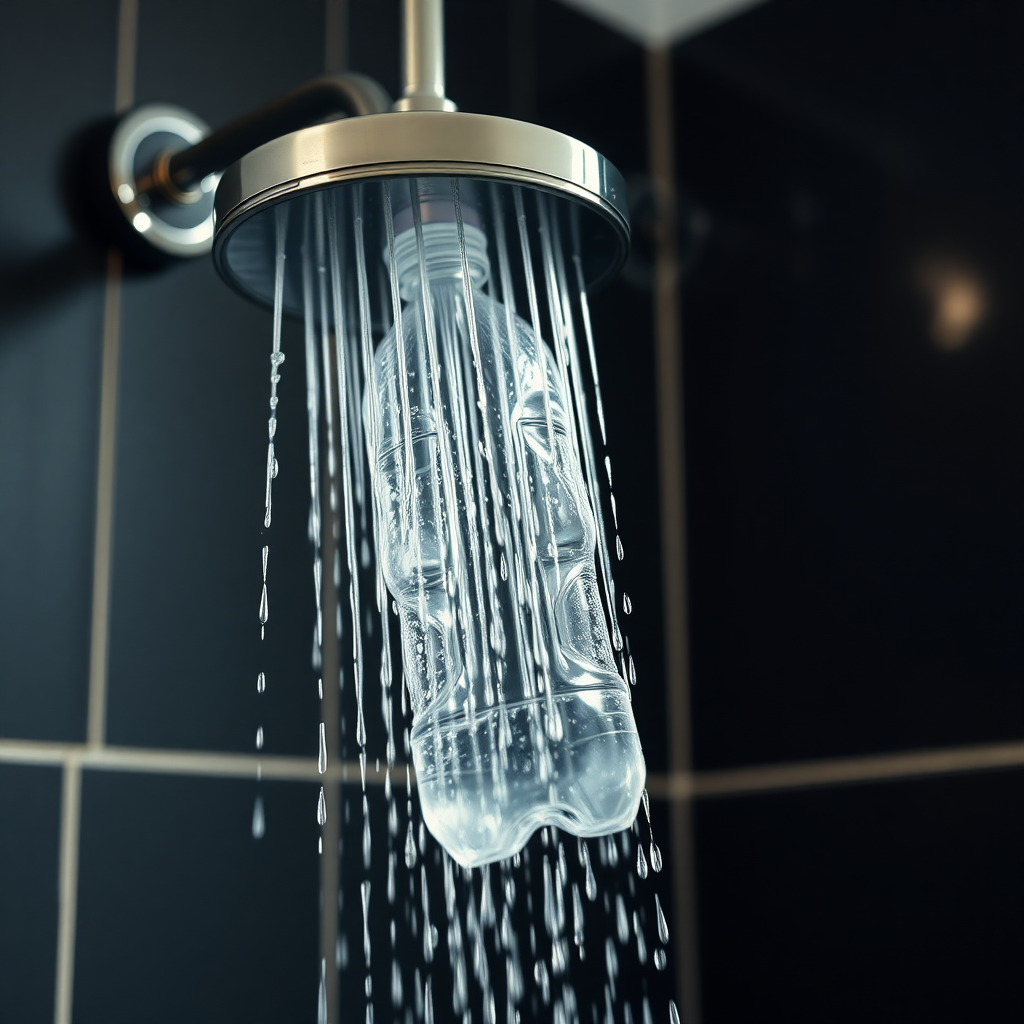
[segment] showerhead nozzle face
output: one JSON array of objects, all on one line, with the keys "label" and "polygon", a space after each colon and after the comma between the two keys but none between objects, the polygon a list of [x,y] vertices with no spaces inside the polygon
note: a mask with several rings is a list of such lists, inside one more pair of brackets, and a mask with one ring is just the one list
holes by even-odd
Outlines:
[{"label": "showerhead nozzle face", "polygon": [[219,272],[239,292],[262,305],[273,306],[276,266],[283,259],[283,312],[296,317],[303,315],[302,266],[306,255],[321,266],[329,259],[331,244],[338,246],[340,263],[353,269],[362,260],[371,286],[375,323],[392,319],[387,295],[392,272],[401,298],[408,301],[419,289],[422,257],[427,278],[468,273],[474,289],[497,289],[502,266],[515,308],[529,310],[531,290],[542,267],[541,221],[573,266],[577,261],[588,289],[611,275],[626,253],[617,227],[581,204],[545,190],[510,183],[466,178],[394,178],[310,191],[264,206],[234,228],[228,241],[214,252]]},{"label": "showerhead nozzle face", "polygon": [[[419,111],[357,117],[304,129],[259,148],[226,172],[217,193],[217,232],[214,244],[214,262],[227,283],[247,297],[269,307],[273,301],[279,217],[288,217],[283,258],[296,268],[303,247],[314,245],[326,230],[326,217],[353,227],[358,220],[366,253],[381,253],[414,228],[414,206],[429,238],[439,238],[460,219],[475,281],[495,259],[502,238],[518,238],[520,216],[535,219],[540,206],[580,263],[585,283],[592,288],[614,275],[626,259],[629,237],[625,187],[617,170],[595,151],[559,133],[530,124],[482,115]],[[286,272],[284,307],[297,316],[303,303],[297,273]]]}]

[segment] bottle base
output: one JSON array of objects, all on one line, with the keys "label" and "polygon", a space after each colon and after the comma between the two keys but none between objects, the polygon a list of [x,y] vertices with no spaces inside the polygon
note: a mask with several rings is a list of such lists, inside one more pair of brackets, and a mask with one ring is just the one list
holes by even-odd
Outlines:
[{"label": "bottle base", "polygon": [[601,836],[629,827],[637,814],[645,781],[645,765],[625,686],[606,686],[563,691],[476,713],[473,718],[463,715],[440,722],[423,721],[415,727],[411,746],[425,825],[458,864],[471,868],[507,858],[520,851],[536,829],[550,825],[581,837]]}]

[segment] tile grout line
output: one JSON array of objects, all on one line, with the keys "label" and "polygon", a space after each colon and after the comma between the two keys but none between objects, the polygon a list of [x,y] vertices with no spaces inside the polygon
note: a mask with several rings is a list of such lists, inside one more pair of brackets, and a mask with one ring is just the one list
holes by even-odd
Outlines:
[{"label": "tile grout line", "polygon": [[[95,524],[93,581],[87,731],[88,743],[99,747],[105,742],[106,696],[109,631],[109,607],[112,561],[118,372],[119,366],[121,289],[123,274],[123,260],[119,251],[108,250],[104,307]],[[122,113],[132,106],[134,98],[138,16],[138,0],[120,0],[117,29],[114,108],[116,113]]]},{"label": "tile grout line", "polygon": [[[283,781],[327,781],[340,784],[357,783],[361,777],[359,762],[333,762],[323,777],[318,773],[316,758],[312,757],[268,756],[209,751],[169,750],[107,746],[97,748],[86,745],[25,741],[0,740],[0,763],[63,767],[75,762],[80,768],[91,770],[256,779],[259,766],[264,778]],[[368,765],[366,772],[367,784],[384,785],[385,771]],[[405,764],[397,764],[392,770],[405,770]]]},{"label": "tile grout line", "polygon": [[116,407],[119,349],[122,257],[116,249],[108,252],[104,308],[100,402],[100,420],[96,499],[90,659],[88,685],[88,707],[87,736],[89,745],[99,747],[105,742],[106,692],[109,630],[109,607],[112,555],[114,500],[114,465],[116,450]]},{"label": "tile grout line", "polygon": [[[651,48],[646,51],[645,69],[650,171],[658,213],[656,242],[654,307],[662,557],[663,619],[668,704],[670,765],[673,776],[690,776],[692,762],[692,733],[690,710],[684,431],[680,301],[678,291],[678,258],[676,233],[674,100],[672,89],[672,54],[669,48]],[[691,801],[673,800],[670,809],[673,854],[674,908],[676,969],[683,1024],[700,1024],[701,1016],[695,852]]]},{"label": "tile grout line", "polygon": [[[978,771],[1024,767],[1024,741],[916,750],[813,761],[771,764],[694,773],[689,781],[692,797],[702,799],[783,791],[823,786],[892,781],[932,776],[961,774]],[[671,782],[687,782],[681,779]]]},{"label": "tile grout line", "polygon": [[[647,786],[652,798],[671,801],[711,799],[828,786],[891,782],[931,776],[960,775],[979,771],[1024,768],[1024,741],[904,751],[824,760],[779,763],[690,773],[650,773]],[[75,762],[81,769],[238,778],[255,777],[258,763],[265,778],[283,781],[327,781],[344,785],[360,780],[359,762],[332,762],[322,778],[312,757],[250,755],[228,752],[118,747],[0,739],[0,763],[63,767]],[[367,784],[384,785],[385,770],[367,767]],[[398,761],[391,772],[404,773],[406,765]]]},{"label": "tile grout line", "polygon": [[[86,733],[89,747],[101,748],[105,740],[106,694],[114,491],[114,464],[116,449],[116,408],[119,353],[122,256],[117,250],[108,250],[103,314],[100,397],[92,600]],[[55,998],[55,1024],[71,1024],[73,998],[81,812],[81,759],[73,752],[64,759],[59,857],[60,861]],[[117,27],[114,106],[116,114],[127,110],[133,104],[137,40],[138,0],[120,0]]]},{"label": "tile grout line", "polygon": [[347,0],[325,0],[325,42],[324,57],[325,73],[336,74],[348,70],[348,40],[349,22]]},{"label": "tile grout line", "polygon": [[71,755],[63,767],[58,889],[58,922],[54,1018],[56,1024],[71,1024],[71,1016],[74,974],[77,895],[81,797],[81,767],[76,757]]},{"label": "tile grout line", "polygon": [[119,8],[115,92],[115,113],[123,113],[135,104],[135,79],[137,56],[138,24],[138,0],[120,0]]}]

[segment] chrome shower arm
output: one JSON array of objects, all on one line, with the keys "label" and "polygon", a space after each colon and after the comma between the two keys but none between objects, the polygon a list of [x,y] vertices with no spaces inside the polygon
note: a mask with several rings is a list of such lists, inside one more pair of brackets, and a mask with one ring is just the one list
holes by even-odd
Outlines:
[{"label": "chrome shower arm", "polygon": [[210,251],[214,232],[213,203],[217,176],[242,158],[270,141],[323,121],[390,111],[391,97],[373,78],[352,73],[317,77],[214,131],[188,110],[169,105],[149,104],[135,108],[96,132],[96,140],[83,156],[84,166],[75,172],[89,197],[88,224],[102,244],[118,246],[133,265],[152,266],[177,258],[200,256]]},{"label": "chrome shower arm", "polygon": [[154,173],[153,184],[177,199],[176,193],[188,193],[208,175],[220,172],[264,143],[332,116],[343,115],[354,116],[385,112],[391,108],[391,96],[373,79],[358,72],[317,77],[214,131],[197,144],[172,154],[165,162],[165,179]]}]

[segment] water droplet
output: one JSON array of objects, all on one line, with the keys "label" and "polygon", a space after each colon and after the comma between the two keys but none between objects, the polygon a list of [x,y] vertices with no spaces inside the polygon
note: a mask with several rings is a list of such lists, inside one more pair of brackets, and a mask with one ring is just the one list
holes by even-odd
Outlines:
[{"label": "water droplet", "polygon": [[262,727],[258,727],[256,735],[256,749],[262,749],[264,744],[264,732]]},{"label": "water droplet", "polygon": [[273,440],[275,436],[277,427],[277,421],[276,416],[271,416],[268,421],[268,430],[269,440]]},{"label": "water droplet", "polygon": [[623,896],[620,894],[616,896],[616,922],[617,934],[620,944],[624,946],[628,942],[629,936],[629,924]]},{"label": "water droplet", "polygon": [[653,957],[655,966],[658,971],[664,971],[667,965],[667,958],[665,950],[660,948],[655,951],[654,958]]},{"label": "water droplet", "polygon": [[266,686],[266,680],[265,673],[261,671],[258,675],[257,682],[256,686],[258,693],[264,693]]},{"label": "water droplet", "polygon": [[612,645],[615,651],[621,651],[623,648],[623,641],[621,633],[618,626],[617,621],[613,620],[612,627]]},{"label": "water droplet", "polygon": [[424,1012],[423,1016],[424,1024],[434,1024],[434,1017],[432,997],[431,977],[428,977],[424,986]]},{"label": "water droplet", "polygon": [[503,551],[500,556],[499,565],[500,574],[503,581],[508,580],[508,569],[504,553]]},{"label": "water droplet", "polygon": [[591,863],[588,849],[585,842],[581,847],[585,871],[585,890],[588,900],[592,901],[596,900],[597,894],[597,887],[595,878]]},{"label": "water droplet", "polygon": [[650,861],[651,867],[655,873],[661,872],[663,865],[663,858],[659,847],[652,840],[650,848]]},{"label": "water droplet", "polygon": [[327,749],[325,731],[325,723],[321,722],[319,729],[318,771],[321,775],[325,773],[327,769]]},{"label": "water droplet", "polygon": [[371,857],[371,837],[368,808],[368,801],[365,793],[363,796],[363,825],[362,848],[364,867],[368,872],[370,867]]},{"label": "water droplet", "polygon": [[285,360],[285,353],[278,351],[274,351],[270,357],[271,363],[273,368],[279,367]]},{"label": "water droplet", "polygon": [[266,581],[268,567],[269,549],[268,545],[262,548],[262,573],[264,584]]},{"label": "water droplet", "polygon": [[272,396],[269,401],[270,408],[275,411],[277,407],[279,399],[275,396]]},{"label": "water droplet", "polygon": [[637,850],[637,873],[641,879],[646,879],[648,875],[648,868],[647,861],[644,854],[642,846],[638,845]]},{"label": "water droplet", "polygon": [[656,893],[655,898],[657,927],[659,938],[662,944],[667,944],[669,940],[669,932],[666,918],[658,895]]},{"label": "water droplet", "polygon": [[630,655],[627,662],[628,668],[628,677],[630,685],[635,686],[637,681],[635,665],[632,656]]},{"label": "water droplet", "polygon": [[326,977],[326,970],[325,961],[321,960],[321,977],[319,987],[317,1024],[328,1024],[326,989],[325,975]]},{"label": "water droplet", "polygon": [[[619,861],[619,851],[613,835],[610,835],[605,838],[605,855],[608,865],[615,869]],[[626,854],[628,857],[628,846]]]},{"label": "water droplet", "polygon": [[604,462],[609,485],[610,488],[612,485],[612,470],[610,458],[609,456],[605,456]]},{"label": "water droplet", "polygon": [[623,595],[623,610],[626,615],[631,614],[632,610],[632,604],[628,594],[624,592]]},{"label": "water droplet", "polygon": [[637,956],[640,964],[645,965],[647,961],[647,947],[642,928],[641,929],[638,915],[634,910],[633,919],[633,924],[637,948]]},{"label": "water droplet", "polygon": [[367,969],[369,969],[371,961],[371,943],[369,929],[369,908],[371,889],[371,884],[369,880],[365,880],[360,883],[360,891],[363,914],[364,931],[363,932],[364,954]]},{"label": "water droplet", "polygon": [[417,854],[412,822],[410,820],[408,828],[407,837],[405,845],[405,860],[407,867],[411,869],[415,866]]},{"label": "water droplet", "polygon": [[276,479],[278,475],[279,471],[279,465],[278,461],[275,457],[272,463],[271,471],[271,475],[272,479]]},{"label": "water droplet", "polygon": [[264,582],[262,589],[259,611],[259,617],[261,625],[265,625],[268,618],[268,598],[266,585]]},{"label": "water droplet", "polygon": [[317,822],[322,826],[326,823],[327,815],[324,789],[322,785],[320,789],[317,807]]},{"label": "water droplet", "polygon": [[651,822],[650,813],[650,801],[648,792],[645,788],[642,792],[642,805],[644,809],[647,822],[649,827]]},{"label": "water droplet", "polygon": [[669,1015],[671,1024],[680,1024],[680,1019],[679,1012],[675,1003],[674,1000],[670,1000],[669,1005]]},{"label": "water droplet", "polygon": [[572,890],[573,920],[574,928],[574,942],[578,947],[582,947],[584,942],[584,919],[582,902],[580,898],[578,886],[573,883]]},{"label": "water droplet", "polygon": [[624,550],[621,537],[616,533],[615,544],[617,559],[621,562],[624,558]]},{"label": "water droplet", "polygon": [[255,799],[252,821],[252,832],[253,838],[258,839],[262,838],[265,833],[265,814],[263,798],[258,795]]}]

